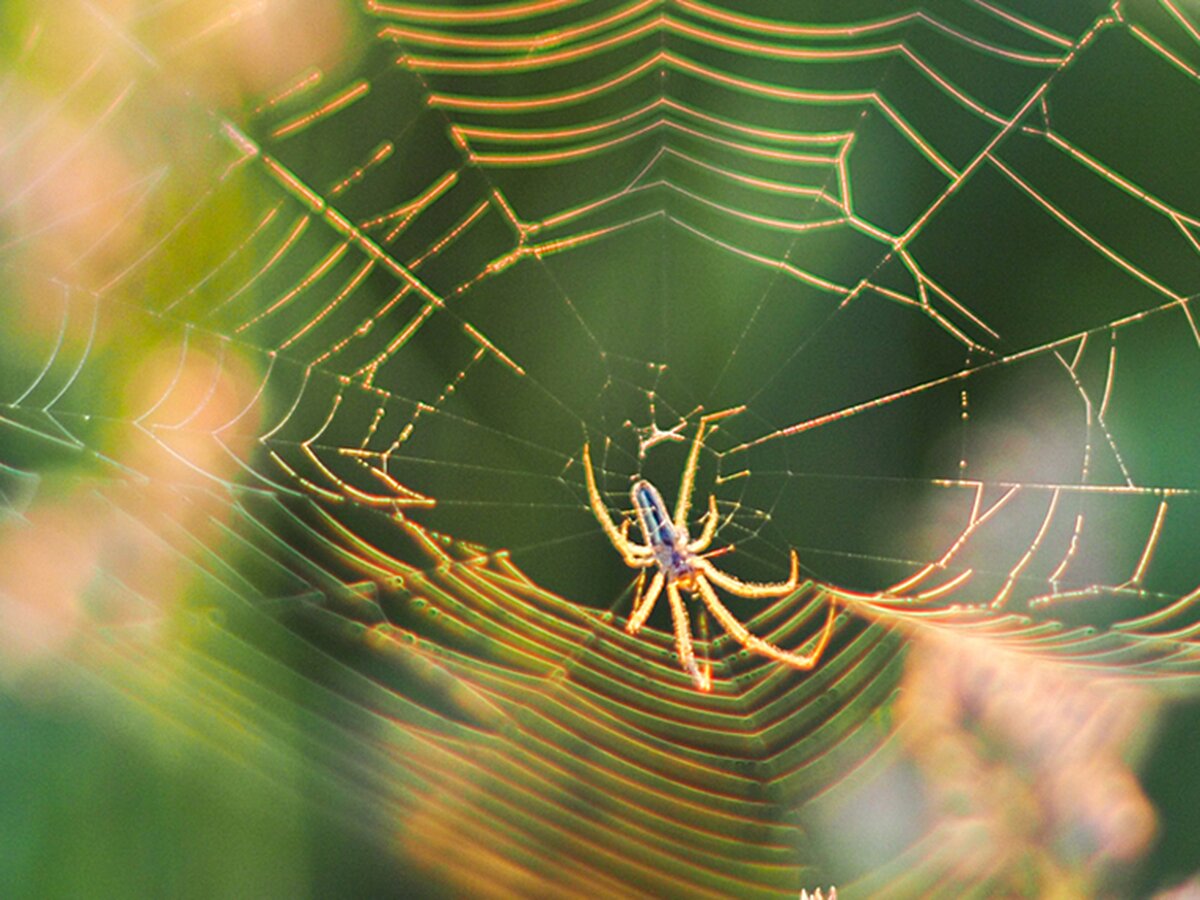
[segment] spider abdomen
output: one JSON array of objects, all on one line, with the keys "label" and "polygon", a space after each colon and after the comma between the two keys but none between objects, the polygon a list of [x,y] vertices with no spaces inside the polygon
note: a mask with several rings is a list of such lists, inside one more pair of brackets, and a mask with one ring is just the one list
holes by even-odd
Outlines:
[{"label": "spider abdomen", "polygon": [[688,535],[671,520],[659,491],[647,480],[638,480],[631,489],[631,496],[645,541],[652,551],[658,568],[670,582],[688,581],[695,570],[691,553],[687,550]]}]

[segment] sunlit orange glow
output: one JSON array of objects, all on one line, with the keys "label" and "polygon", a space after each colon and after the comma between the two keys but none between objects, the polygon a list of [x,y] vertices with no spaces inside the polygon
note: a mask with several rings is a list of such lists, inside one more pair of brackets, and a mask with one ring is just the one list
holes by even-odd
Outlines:
[{"label": "sunlit orange glow", "polygon": [[1155,835],[1155,814],[1128,761],[1154,720],[1154,705],[1146,694],[1135,687],[1101,679],[1025,651],[1004,649],[987,637],[921,638],[909,657],[899,706],[900,732],[935,805],[933,832],[939,840],[974,849],[963,855],[955,877],[968,884],[1001,873],[1016,873],[1025,866],[1048,893],[1069,871],[1098,885],[1108,866],[1138,858]]},{"label": "sunlit orange glow", "polygon": [[[0,168],[0,253],[10,262],[18,261],[31,278],[20,278],[35,296],[43,290],[35,282],[54,280],[88,288],[99,288],[140,254],[146,219],[153,211],[150,200],[165,174],[161,168],[144,169],[114,132],[113,126],[126,118],[126,105],[135,94],[128,83],[105,95],[91,122],[76,118],[69,108],[75,88],[70,88],[55,107],[42,108],[35,97],[22,94],[19,85],[11,87],[0,109],[0,133],[5,162]],[[32,301],[20,304],[30,327],[41,333],[58,328],[58,305]],[[49,278],[31,276],[37,272]]]},{"label": "sunlit orange glow", "polygon": [[46,492],[19,522],[10,522],[0,529],[0,679],[17,678],[42,666],[58,667],[105,629],[139,626],[168,639],[193,571],[167,537],[175,528],[191,532],[194,540],[216,530],[228,510],[216,492],[232,475],[238,454],[245,454],[259,414],[253,407],[255,377],[250,367],[232,352],[208,353],[183,342],[163,346],[128,373],[125,402],[137,422],[115,447],[114,454],[130,480],[106,484],[83,481],[64,493]]},{"label": "sunlit orange glow", "polygon": [[196,0],[167,7],[154,19],[153,48],[160,58],[169,60],[173,71],[185,75],[192,90],[218,103],[235,104],[246,94],[269,97],[267,107],[276,108],[315,86],[313,73],[330,71],[343,61],[348,51],[351,28],[346,9],[332,0],[270,0],[230,3],[220,0]]}]

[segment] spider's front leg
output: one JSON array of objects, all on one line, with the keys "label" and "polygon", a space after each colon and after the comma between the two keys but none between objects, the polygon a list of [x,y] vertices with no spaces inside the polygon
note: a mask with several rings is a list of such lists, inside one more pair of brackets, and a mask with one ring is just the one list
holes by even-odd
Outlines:
[{"label": "spider's front leg", "polygon": [[591,458],[589,445],[585,443],[583,447],[583,458],[585,478],[589,500],[593,513],[608,538],[628,566],[635,568],[643,568],[649,565],[652,555],[649,547],[632,543],[627,537],[629,519],[625,519],[620,529],[615,525],[601,496],[597,486]]},{"label": "spider's front leg", "polygon": [[636,634],[647,620],[662,589],[664,582],[664,576],[661,572],[657,572],[652,579],[648,589],[643,596],[642,589],[645,577],[645,569],[643,569],[638,578],[632,614],[626,625],[626,632],[631,635]]},{"label": "spider's front leg", "polygon": [[674,523],[678,529],[685,530],[691,503],[691,497],[694,487],[695,474],[698,466],[700,448],[703,443],[706,428],[711,423],[739,413],[745,410],[745,405],[702,416],[684,468],[675,510]]},{"label": "spider's front leg", "polygon": [[711,543],[716,531],[719,520],[715,496],[710,494],[709,499],[708,510],[703,520],[704,524],[703,529],[699,537],[688,545],[689,553],[702,553]]}]

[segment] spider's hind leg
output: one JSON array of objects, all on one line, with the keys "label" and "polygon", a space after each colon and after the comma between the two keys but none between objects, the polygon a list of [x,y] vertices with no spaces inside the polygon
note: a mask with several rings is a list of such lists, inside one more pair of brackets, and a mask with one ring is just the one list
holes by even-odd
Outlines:
[{"label": "spider's hind leg", "polygon": [[677,653],[683,668],[692,678],[696,688],[706,693],[711,690],[711,671],[707,665],[703,670],[697,665],[694,655],[688,613],[684,605],[677,586],[673,583],[666,586],[674,621]]},{"label": "spider's hind leg", "polygon": [[836,618],[837,606],[830,600],[828,617],[813,650],[806,655],[784,650],[752,634],[720,601],[712,587],[704,576],[698,575],[695,580],[698,591],[706,606],[726,631],[737,641],[749,650],[801,670],[811,670],[817,664],[831,637]]},{"label": "spider's hind leg", "polygon": [[746,582],[721,571],[705,560],[700,560],[698,564],[707,578],[718,586],[732,594],[749,599],[780,597],[785,596],[795,590],[800,582],[798,557],[794,549],[790,553],[790,573],[787,581],[774,583]]}]

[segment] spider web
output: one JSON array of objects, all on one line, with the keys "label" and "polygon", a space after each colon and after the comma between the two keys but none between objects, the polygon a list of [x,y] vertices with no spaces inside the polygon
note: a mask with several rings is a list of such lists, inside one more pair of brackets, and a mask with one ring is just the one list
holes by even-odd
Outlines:
[{"label": "spider web", "polygon": [[[1183,1],[1056,4],[810,4],[548,1],[468,6],[370,2],[333,16],[340,52],[314,63],[291,43],[304,3],[268,22],[289,77],[222,88],[217,50],[255,11],[174,2],[114,11],[84,2],[60,25],[20,6],[7,29],[0,248],[6,291],[0,457],[10,532],[29,539],[6,553],[39,578],[77,558],[88,570],[35,649],[11,639],[14,660],[71,640],[71,661],[108,700],[129,704],[163,666],[188,673],[146,715],[202,734],[212,719],[238,723],[229,753],[257,772],[289,758],[344,821],[422,877],[464,892],[773,896],[836,882],[843,893],[1012,890],[1013,867],[1033,859],[1037,886],[1057,884],[1041,851],[951,829],[914,785],[911,742],[892,718],[924,681],[900,688],[906,660],[958,659],[996,683],[1027,669],[1025,714],[1055,718],[1066,701],[1114,734],[1154,696],[1192,690],[1197,670],[1196,476],[1200,201],[1189,161],[1200,92],[1200,15]],[[796,595],[767,603],[727,598],[751,631],[787,648],[806,645],[835,601],[843,610],[825,660],[809,675],[766,664],[712,627],[697,642],[715,675],[712,695],[697,694],[677,662],[665,609],[636,638],[624,634],[633,577],[599,530],[585,493],[580,452],[589,443],[610,511],[628,513],[630,479],[645,476],[673,497],[700,414],[739,406],[704,444],[694,510],[713,492],[721,518],[715,565],[746,580],[782,581],[794,547],[806,580]],[[883,790],[913,797],[922,814],[861,854]],[[1114,852],[1106,820],[1058,811],[1097,848]],[[988,721],[988,696],[963,679],[966,731]],[[1107,691],[1127,699],[1118,717],[1094,699]],[[91,529],[63,526],[61,509],[87,514]]]}]

